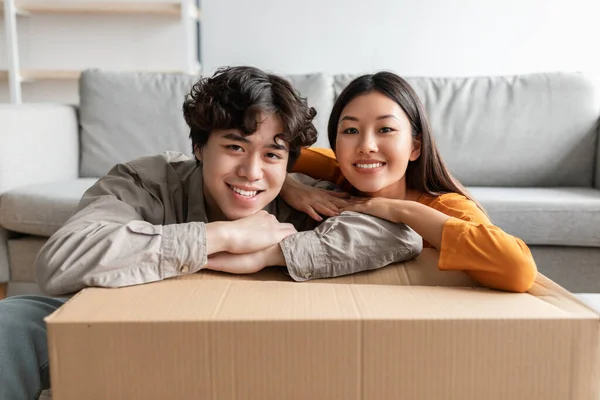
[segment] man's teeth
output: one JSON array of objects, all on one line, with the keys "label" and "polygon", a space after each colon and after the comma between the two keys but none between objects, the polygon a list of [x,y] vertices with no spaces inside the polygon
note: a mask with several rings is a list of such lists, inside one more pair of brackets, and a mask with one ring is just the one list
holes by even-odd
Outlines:
[{"label": "man's teeth", "polygon": [[255,196],[258,192],[259,191],[248,191],[244,190],[231,186],[229,187],[235,192],[243,196],[247,197],[251,197]]},{"label": "man's teeth", "polygon": [[359,168],[367,169],[376,168],[383,166],[383,163],[376,163],[372,164],[357,164],[355,165]]}]

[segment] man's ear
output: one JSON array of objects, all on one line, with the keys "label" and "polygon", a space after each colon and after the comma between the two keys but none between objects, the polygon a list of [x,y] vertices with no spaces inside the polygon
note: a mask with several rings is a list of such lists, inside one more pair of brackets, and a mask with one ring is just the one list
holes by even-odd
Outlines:
[{"label": "man's ear", "polygon": [[201,162],[202,160],[202,147],[195,145],[194,148],[194,154],[197,160]]},{"label": "man's ear", "polygon": [[414,161],[418,159],[420,157],[421,153],[421,138],[420,136],[417,138],[413,139],[412,148],[411,154],[409,158],[410,161]]}]

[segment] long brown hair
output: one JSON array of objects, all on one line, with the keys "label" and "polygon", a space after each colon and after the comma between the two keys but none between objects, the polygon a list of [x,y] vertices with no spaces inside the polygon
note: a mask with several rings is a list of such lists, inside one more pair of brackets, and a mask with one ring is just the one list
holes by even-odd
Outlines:
[{"label": "long brown hair", "polygon": [[459,193],[474,202],[481,210],[485,212],[483,208],[468,192],[461,183],[452,176],[442,158],[431,134],[431,129],[426,113],[425,108],[414,90],[406,80],[390,72],[378,72],[357,77],[344,89],[335,102],[328,123],[328,136],[331,147],[335,151],[339,119],[345,106],[358,96],[374,92],[379,92],[397,103],[406,114],[411,124],[413,139],[420,140],[421,144],[421,155],[414,161],[410,161],[407,167],[406,176],[407,188],[434,196],[438,196],[447,193]]}]

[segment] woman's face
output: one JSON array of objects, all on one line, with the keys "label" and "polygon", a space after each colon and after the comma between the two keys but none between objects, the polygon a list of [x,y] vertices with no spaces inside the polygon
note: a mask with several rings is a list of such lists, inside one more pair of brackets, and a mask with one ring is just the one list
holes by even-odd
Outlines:
[{"label": "woman's face", "polygon": [[408,117],[397,103],[380,92],[371,92],[355,98],[345,106],[339,118],[336,142],[336,156],[342,172],[346,178],[355,188],[369,196],[376,197],[405,198],[406,194],[405,175],[408,163],[417,159],[420,155],[420,142],[412,138],[412,128]]}]

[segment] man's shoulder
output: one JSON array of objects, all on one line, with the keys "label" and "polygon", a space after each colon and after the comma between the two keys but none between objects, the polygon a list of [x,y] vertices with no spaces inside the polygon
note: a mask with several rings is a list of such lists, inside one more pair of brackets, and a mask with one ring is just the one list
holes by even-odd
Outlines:
[{"label": "man's shoulder", "polygon": [[132,160],[123,164],[133,171],[141,180],[151,182],[164,182],[172,178],[174,174],[181,179],[185,179],[197,166],[196,160],[180,152],[168,151],[163,153],[141,157]]}]

